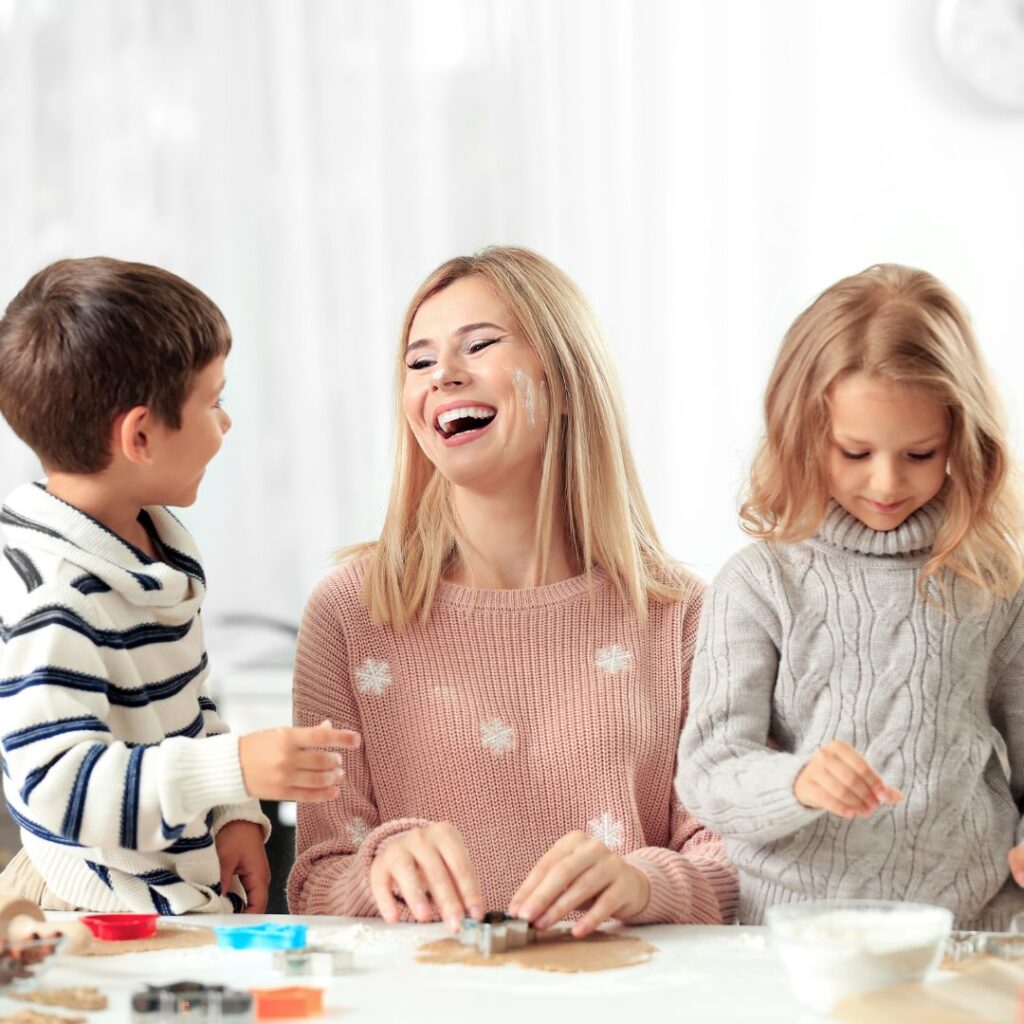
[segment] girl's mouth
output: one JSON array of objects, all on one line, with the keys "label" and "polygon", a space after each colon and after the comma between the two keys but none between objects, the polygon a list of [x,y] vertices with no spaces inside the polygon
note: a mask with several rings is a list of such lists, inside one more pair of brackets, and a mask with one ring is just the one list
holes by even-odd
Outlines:
[{"label": "girl's mouth", "polygon": [[497,412],[493,407],[481,405],[468,405],[445,409],[436,415],[434,425],[444,444],[449,447],[453,447],[471,442],[484,433],[495,420]]}]

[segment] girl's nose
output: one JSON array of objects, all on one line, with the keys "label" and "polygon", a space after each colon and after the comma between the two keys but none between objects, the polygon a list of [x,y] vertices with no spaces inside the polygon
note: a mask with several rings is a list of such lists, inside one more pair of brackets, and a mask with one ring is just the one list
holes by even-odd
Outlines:
[{"label": "girl's nose", "polygon": [[876,463],[872,477],[873,488],[880,497],[892,497],[898,493],[902,482],[902,471],[896,460],[881,458]]}]

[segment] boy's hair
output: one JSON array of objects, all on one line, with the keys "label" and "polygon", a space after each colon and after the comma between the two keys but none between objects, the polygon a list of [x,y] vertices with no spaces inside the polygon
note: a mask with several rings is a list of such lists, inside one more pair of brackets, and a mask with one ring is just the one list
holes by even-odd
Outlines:
[{"label": "boy's hair", "polygon": [[363,595],[374,618],[400,628],[414,619],[427,620],[443,573],[457,560],[460,534],[450,498],[451,486],[420,449],[403,414],[401,400],[405,369],[404,356],[413,320],[422,304],[460,279],[476,275],[488,284],[507,308],[541,364],[550,409],[538,502],[536,536],[541,556],[540,580],[545,581],[556,511],[564,517],[566,532],[585,573],[600,565],[641,620],[646,616],[648,601],[678,600],[687,590],[661,546],[643,496],[628,443],[617,380],[596,319],[581,292],[563,271],[541,256],[525,248],[493,246],[471,256],[453,258],[440,265],[422,283],[408,305],[399,339],[396,384],[397,439],[396,466],[388,508],[380,540],[343,551],[342,556],[370,555]]},{"label": "boy's hair", "polygon": [[949,417],[948,476],[940,496],[946,513],[920,581],[923,595],[930,579],[944,592],[941,570],[947,569],[966,578],[992,596],[1006,596],[1018,590],[1024,578],[1020,536],[1024,524],[997,393],[983,361],[967,315],[957,298],[939,281],[927,272],[892,264],[873,266],[830,287],[802,312],[786,334],[769,380],[764,405],[766,432],[753,463],[747,497],[741,508],[742,527],[755,537],[783,541],[801,540],[816,531],[830,501],[825,460],[831,439],[829,391],[843,376],[860,371],[923,391],[947,408]]},{"label": "boy's hair", "polygon": [[31,447],[47,470],[82,474],[102,471],[111,462],[110,431],[117,416],[136,406],[146,406],[173,430],[181,426],[181,412],[197,374],[214,359],[230,351],[231,337],[225,319],[215,304],[197,288],[166,270],[143,264],[96,257],[57,261],[34,275],[9,305],[0,324],[0,411],[18,436]]}]

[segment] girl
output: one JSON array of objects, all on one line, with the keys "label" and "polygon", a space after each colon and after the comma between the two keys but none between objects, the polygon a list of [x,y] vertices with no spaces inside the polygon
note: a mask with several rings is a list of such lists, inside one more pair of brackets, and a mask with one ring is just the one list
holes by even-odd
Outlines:
[{"label": "girl", "polygon": [[671,565],[658,543],[633,467],[609,360],[586,302],[561,270],[527,249],[491,248],[474,257],[448,260],[428,277],[409,304],[399,347],[397,468],[383,534],[320,584],[307,606],[296,659],[295,721],[358,724],[364,746],[347,761],[347,784],[336,802],[299,805],[296,863],[288,884],[291,909],[304,914],[382,915],[388,920],[444,921],[456,932],[463,916],[505,909],[542,927],[576,914],[575,935],[584,935],[609,918],[630,922],[721,922],[734,916],[735,872],[724,858],[720,840],[699,825],[673,797],[673,776],[701,595],[699,582]]},{"label": "girl", "polygon": [[905,267],[883,264],[841,281],[824,292],[790,327],[769,382],[765,403],[766,435],[754,463],[742,523],[758,541],[731,559],[707,593],[691,688],[694,704],[681,744],[681,796],[698,819],[721,833],[740,874],[740,921],[757,924],[771,904],[814,898],[871,897],[938,903],[952,909],[961,927],[1003,927],[1023,902],[1007,870],[1007,852],[1021,840],[1020,803],[1024,786],[1024,623],[1022,613],[1021,512],[1009,481],[1010,462],[995,393],[962,306],[933,276]]}]

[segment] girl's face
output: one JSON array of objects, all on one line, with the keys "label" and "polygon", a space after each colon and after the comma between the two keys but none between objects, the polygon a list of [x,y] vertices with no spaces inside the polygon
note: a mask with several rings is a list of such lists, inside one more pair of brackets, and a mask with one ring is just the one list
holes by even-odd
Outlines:
[{"label": "girl's face", "polygon": [[946,408],[921,390],[857,371],[843,378],[830,389],[831,439],[827,466],[831,498],[871,529],[882,531],[894,529],[938,494],[945,481],[949,438],[949,418]]},{"label": "girl's face", "polygon": [[402,403],[406,421],[427,457],[451,483],[484,491],[502,491],[538,477],[549,418],[547,394],[540,363],[509,310],[482,277],[470,276],[458,280],[420,305],[412,322],[404,358],[406,366]]}]

